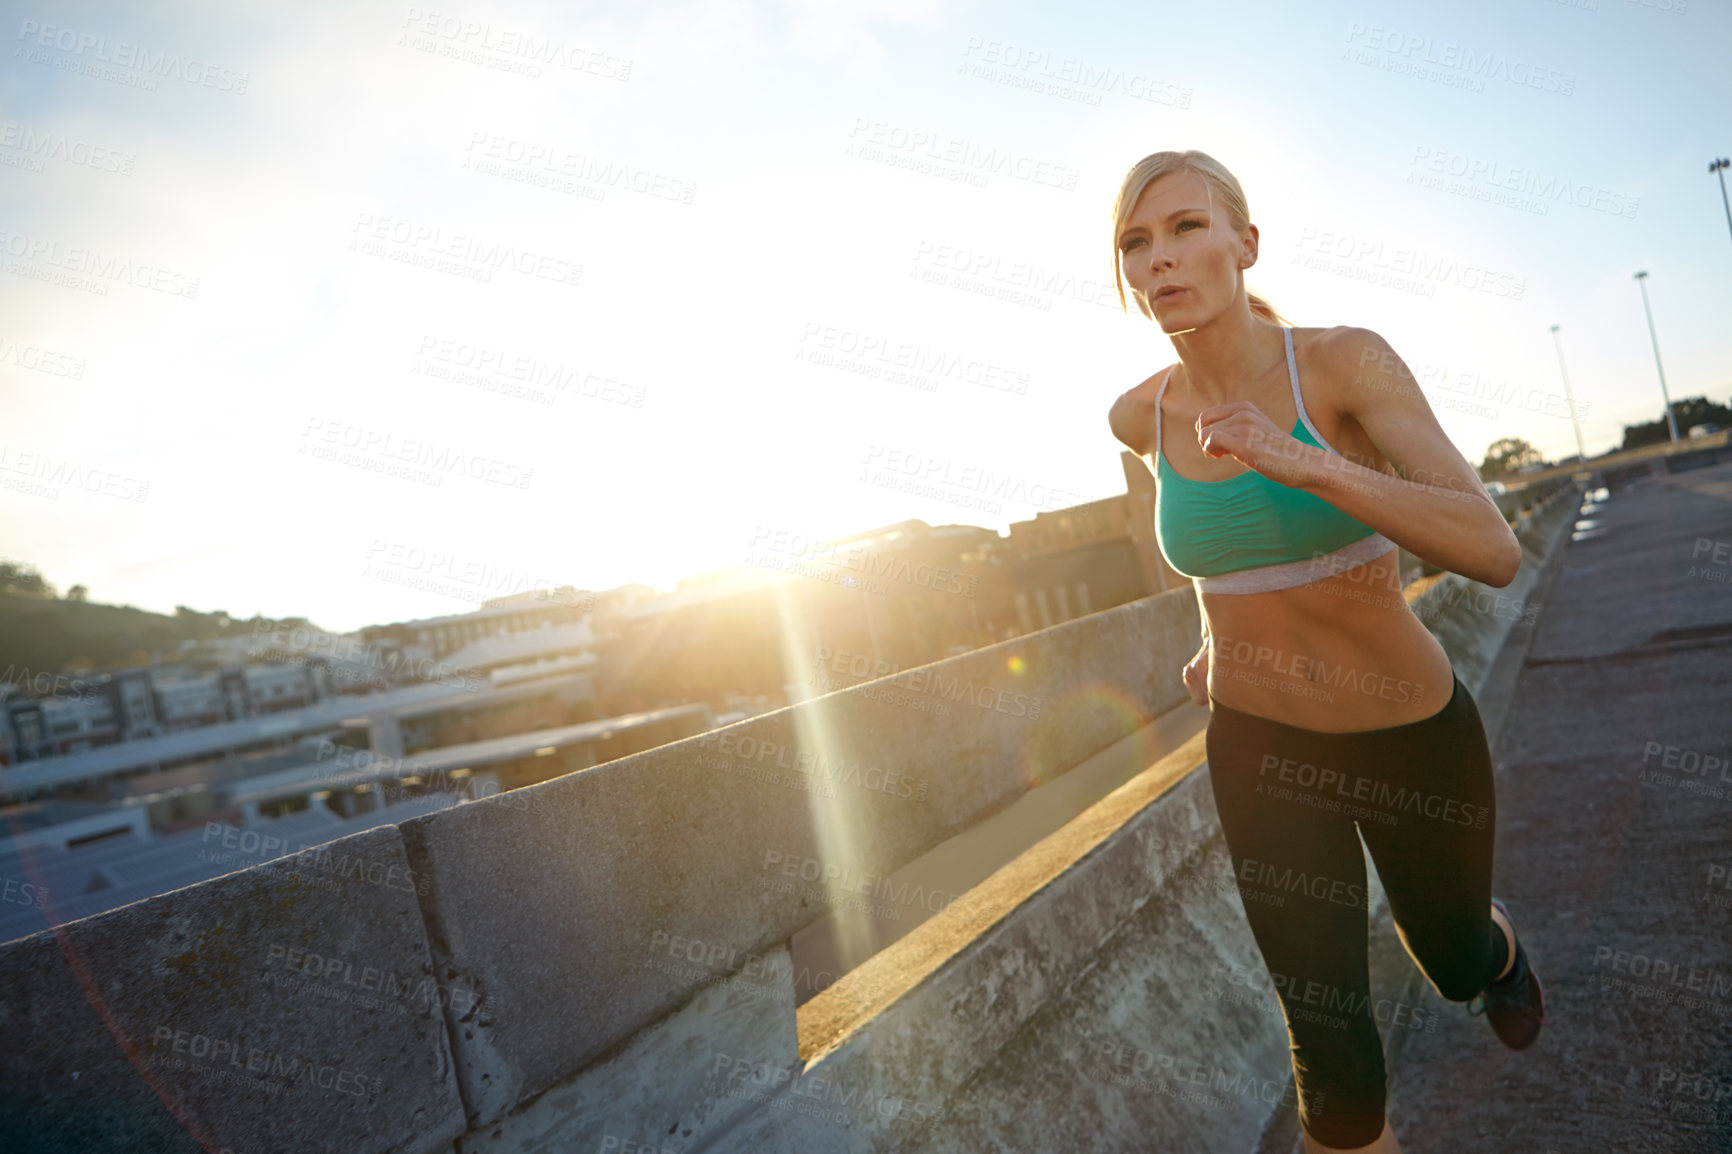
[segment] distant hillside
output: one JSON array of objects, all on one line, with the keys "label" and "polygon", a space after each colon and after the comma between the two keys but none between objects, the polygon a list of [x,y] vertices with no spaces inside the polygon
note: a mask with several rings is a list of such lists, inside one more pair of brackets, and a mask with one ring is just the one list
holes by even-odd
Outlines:
[{"label": "distant hillside", "polygon": [[181,605],[172,616],[131,607],[88,602],[79,598],[83,587],[74,586],[68,599],[62,599],[27,566],[0,561],[0,681],[23,682],[38,673],[56,674],[75,662],[97,671],[149,662],[152,652],[172,660],[184,640],[202,641],[224,636],[251,635],[255,619],[232,621],[225,612],[202,613]]}]

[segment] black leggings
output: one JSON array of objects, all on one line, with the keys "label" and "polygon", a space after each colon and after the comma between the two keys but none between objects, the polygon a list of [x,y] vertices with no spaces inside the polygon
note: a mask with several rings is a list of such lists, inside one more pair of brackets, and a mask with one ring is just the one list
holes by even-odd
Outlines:
[{"label": "black leggings", "polygon": [[1466,1002],[1490,983],[1492,960],[1503,961],[1503,939],[1490,917],[1495,820],[1494,771],[1481,719],[1469,690],[1456,677],[1451,698],[1442,711],[1415,723],[1362,731],[1324,734],[1230,708],[1212,699],[1205,746],[1212,788],[1247,918],[1287,1020],[1302,1126],[1323,1145],[1349,1149],[1374,1142],[1384,1129],[1386,1071],[1377,1022],[1391,1018],[1389,1005],[1373,1005],[1369,990],[1367,881],[1360,836],[1372,855],[1402,942],[1430,983],[1446,1001]]}]

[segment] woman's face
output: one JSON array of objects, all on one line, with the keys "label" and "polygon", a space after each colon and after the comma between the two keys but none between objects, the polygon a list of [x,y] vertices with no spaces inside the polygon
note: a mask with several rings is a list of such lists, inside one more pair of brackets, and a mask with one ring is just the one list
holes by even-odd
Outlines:
[{"label": "woman's face", "polygon": [[1165,333],[1174,334],[1199,327],[1223,312],[1239,292],[1241,270],[1256,261],[1257,227],[1248,224],[1243,233],[1233,230],[1223,206],[1211,208],[1211,194],[1203,177],[1187,170],[1162,177],[1145,188],[1127,216],[1119,222],[1118,248],[1122,275],[1139,308],[1158,322]]}]

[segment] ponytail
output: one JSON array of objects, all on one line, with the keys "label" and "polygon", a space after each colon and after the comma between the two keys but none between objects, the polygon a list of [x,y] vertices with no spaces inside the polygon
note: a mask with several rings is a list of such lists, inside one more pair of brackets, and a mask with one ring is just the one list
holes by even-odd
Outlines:
[{"label": "ponytail", "polygon": [[1290,327],[1285,319],[1275,309],[1271,304],[1257,294],[1247,290],[1247,295],[1249,307],[1252,314],[1274,323]]}]

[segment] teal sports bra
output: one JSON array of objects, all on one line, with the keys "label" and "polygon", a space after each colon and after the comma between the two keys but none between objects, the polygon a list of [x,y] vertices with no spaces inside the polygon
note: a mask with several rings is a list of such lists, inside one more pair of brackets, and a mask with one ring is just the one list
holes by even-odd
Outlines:
[{"label": "teal sports bra", "polygon": [[[1169,565],[1194,581],[1202,592],[1254,593],[1303,585],[1361,565],[1396,548],[1395,543],[1322,498],[1301,489],[1286,486],[1251,469],[1216,483],[1185,479],[1164,461],[1160,439],[1160,402],[1171,374],[1170,369],[1156,396],[1156,540]],[[1290,328],[1283,327],[1290,380],[1298,416],[1290,435],[1299,440],[1338,454],[1309,420],[1300,390]]]}]

